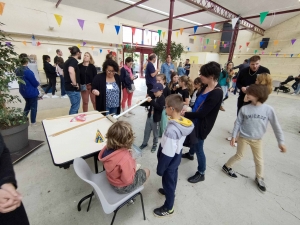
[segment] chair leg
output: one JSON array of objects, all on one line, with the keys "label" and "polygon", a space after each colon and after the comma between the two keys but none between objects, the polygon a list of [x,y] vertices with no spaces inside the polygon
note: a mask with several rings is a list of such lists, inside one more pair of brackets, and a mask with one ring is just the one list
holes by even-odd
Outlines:
[{"label": "chair leg", "polygon": [[81,206],[82,202],[89,198],[90,198],[91,201],[91,199],[94,194],[92,191],[92,193],[86,196],[80,200],[77,206],[78,211],[81,211]]},{"label": "chair leg", "polygon": [[146,219],[144,207],[143,197],[141,193],[139,193],[141,200],[142,207],[144,219],[145,221]]},{"label": "chair leg", "polygon": [[87,209],[87,213],[89,211],[92,198],[94,194],[93,191],[90,197],[89,202]]},{"label": "chair leg", "polygon": [[112,221],[111,220],[111,225],[113,225],[116,215],[118,211],[118,208],[115,212],[114,210],[114,215]]}]

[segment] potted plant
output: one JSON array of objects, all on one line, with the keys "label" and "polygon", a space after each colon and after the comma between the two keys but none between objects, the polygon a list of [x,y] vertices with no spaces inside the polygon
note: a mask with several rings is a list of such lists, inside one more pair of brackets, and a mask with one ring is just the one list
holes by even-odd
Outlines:
[{"label": "potted plant", "polygon": [[[18,55],[14,50],[14,46],[10,42],[10,41],[2,30],[0,30],[0,131],[3,137],[5,143],[11,152],[16,152],[22,149],[28,145],[28,118],[24,114],[23,110],[15,107],[11,107],[11,104],[22,101],[18,95],[11,95],[9,88],[9,84],[14,81],[24,82],[22,79],[16,76],[15,71],[18,66],[20,66]],[[0,25],[4,25],[1,22]]]},{"label": "potted plant", "polygon": [[[181,43],[177,44],[176,43],[172,41],[171,43],[170,54],[173,61],[176,61],[181,58],[181,54],[182,54],[184,50],[184,46]],[[163,43],[161,40],[160,42],[158,42],[156,46],[153,48],[153,52],[157,55],[160,60],[165,60],[167,57],[167,43]]]}]

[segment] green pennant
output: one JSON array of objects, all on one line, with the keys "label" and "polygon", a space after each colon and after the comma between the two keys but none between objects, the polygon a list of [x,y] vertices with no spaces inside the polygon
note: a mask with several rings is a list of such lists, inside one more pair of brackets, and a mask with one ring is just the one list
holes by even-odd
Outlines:
[{"label": "green pennant", "polygon": [[265,11],[267,12],[261,12],[260,15],[260,23],[261,25],[264,21],[269,12],[270,11]]},{"label": "green pennant", "polygon": [[161,37],[162,30],[158,30],[159,37],[160,35]]},{"label": "green pennant", "polygon": [[255,50],[254,53],[255,54],[259,51],[257,50]]},{"label": "green pennant", "polygon": [[206,44],[208,44],[210,40],[211,39],[206,39]]}]

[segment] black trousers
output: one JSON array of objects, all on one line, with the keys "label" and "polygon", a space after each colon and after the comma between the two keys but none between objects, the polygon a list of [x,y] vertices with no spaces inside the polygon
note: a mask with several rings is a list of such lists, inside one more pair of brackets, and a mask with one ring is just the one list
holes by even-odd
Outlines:
[{"label": "black trousers", "polygon": [[52,86],[52,95],[55,95],[56,85],[56,77],[50,77],[52,78],[47,78],[49,79],[49,83],[47,89],[46,88],[45,93],[46,95]]},{"label": "black trousers", "polygon": [[147,88],[147,92],[148,96],[152,98],[153,100],[155,97],[153,92],[151,92],[152,87],[153,89],[153,85],[151,84],[146,84]]},{"label": "black trousers", "polygon": [[3,225],[28,225],[30,224],[24,207],[22,203],[21,206],[14,210],[14,211],[7,213],[0,213],[0,224]]}]

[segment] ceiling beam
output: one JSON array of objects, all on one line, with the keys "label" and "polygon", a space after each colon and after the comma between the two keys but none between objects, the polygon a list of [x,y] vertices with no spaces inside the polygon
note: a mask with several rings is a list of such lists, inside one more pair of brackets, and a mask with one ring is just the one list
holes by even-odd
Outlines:
[{"label": "ceiling beam", "polygon": [[149,1],[147,0],[142,0],[138,2],[136,2],[136,3],[129,6],[123,9],[112,14],[106,17],[108,18],[112,17],[127,10],[137,6],[143,3]]},{"label": "ceiling beam", "polygon": [[[210,23],[206,24],[198,25],[198,27],[210,26],[212,24]],[[229,22],[232,20],[228,20],[224,21],[216,22],[216,24],[225,23],[225,22]],[[188,27],[183,28],[185,29],[190,29],[195,27],[196,26],[192,26]],[[175,29],[172,31],[178,31],[181,29]]]},{"label": "ceiling beam", "polygon": [[[219,33],[228,32],[232,32],[236,30],[220,30],[222,31],[209,32],[205,33],[191,34],[188,36],[194,36],[201,35],[212,34]],[[240,30],[247,30],[250,28],[240,28],[242,29],[237,29]]]},{"label": "ceiling beam", "polygon": [[[267,14],[267,16],[278,15],[283,14],[296,12],[300,11],[300,8],[296,9],[282,11],[274,12]],[[254,16],[242,17],[242,19],[249,19],[260,18],[260,15],[258,15]]]},{"label": "ceiling beam", "polygon": [[[198,13],[205,12],[206,10],[204,9],[200,9],[202,10],[199,10],[183,14],[177,15],[178,16],[173,16],[173,19],[176,19],[177,18],[186,16]],[[148,23],[143,25],[144,26],[146,26],[161,22],[168,21],[169,19],[170,18],[165,18],[167,19],[164,19]]]},{"label": "ceiling beam", "polygon": [[[194,5],[205,9],[210,12],[214,14],[230,20],[237,17],[240,17],[239,15],[218,4],[210,0],[184,0],[187,2]],[[252,31],[257,33],[261,35],[264,35],[264,29],[260,27],[245,19],[241,19],[239,20],[241,25],[252,30]],[[208,9],[211,8],[213,9]]]},{"label": "ceiling beam", "polygon": [[59,5],[62,1],[63,0],[58,0],[58,2],[56,3],[56,7],[57,9]]}]

